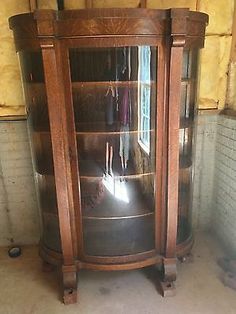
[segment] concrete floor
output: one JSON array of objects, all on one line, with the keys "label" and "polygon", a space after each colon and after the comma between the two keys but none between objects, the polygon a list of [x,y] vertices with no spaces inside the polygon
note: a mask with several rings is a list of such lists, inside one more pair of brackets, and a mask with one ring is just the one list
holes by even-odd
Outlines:
[{"label": "concrete floor", "polygon": [[152,278],[153,270],[149,269],[133,271],[103,272],[81,271],[79,275],[79,300],[78,304],[66,306],[61,303],[59,284],[56,272],[50,273],[41,273],[41,261],[37,253],[37,248],[33,247],[24,248],[22,256],[11,260],[7,255],[7,249],[0,249],[0,314],[70,314],[74,313],[85,314],[166,314],[200,314],[236,314],[236,291],[226,287],[222,284],[220,279],[223,273],[216,263],[218,257],[223,256],[223,253],[213,238],[207,234],[196,236],[195,246],[193,250],[194,258],[192,262],[178,265],[178,279],[176,283],[177,293],[176,297],[163,298],[157,293],[154,278]]}]

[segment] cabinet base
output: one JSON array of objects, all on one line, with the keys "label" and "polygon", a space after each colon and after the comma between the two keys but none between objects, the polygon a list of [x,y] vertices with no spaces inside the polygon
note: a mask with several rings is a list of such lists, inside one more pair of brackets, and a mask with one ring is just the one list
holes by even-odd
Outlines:
[{"label": "cabinet base", "polygon": [[[43,271],[51,271],[56,266],[62,267],[63,283],[63,299],[65,304],[71,304],[76,303],[78,298],[77,285],[78,271],[81,269],[85,269],[106,271],[119,270],[127,270],[143,268],[148,266],[157,265],[162,266],[162,270],[157,279],[160,294],[164,297],[174,296],[176,292],[174,281],[176,280],[176,258],[165,258],[161,255],[151,256],[143,260],[132,261],[124,263],[108,264],[91,263],[87,262],[75,261],[75,265],[63,265],[63,260],[61,254],[47,248],[41,243],[40,248],[40,255],[43,260]],[[187,255],[189,254],[193,244],[193,238],[189,237],[185,242],[177,246],[177,258],[184,260]]]},{"label": "cabinet base", "polygon": [[163,261],[163,282],[167,283],[166,287],[169,288],[170,288],[168,284],[170,284],[175,281],[176,281],[177,273],[176,258],[164,258]]},{"label": "cabinet base", "polygon": [[77,269],[75,265],[71,265],[67,266],[62,266],[63,282],[63,290],[64,288],[63,295],[63,299],[65,304],[72,304],[77,302]]},{"label": "cabinet base", "polygon": [[163,297],[171,297],[176,295],[176,290],[174,282],[168,282],[160,281],[160,292]]},{"label": "cabinet base", "polygon": [[[96,263],[78,262],[79,268],[82,268],[98,270],[122,270],[135,269],[152,265],[157,264],[161,264],[163,258],[161,255],[156,257],[149,257],[141,261],[141,263],[137,261],[137,262],[132,261],[132,263],[126,263],[116,264],[114,263],[110,264],[100,263]],[[63,261],[62,254],[48,248],[44,246],[42,241],[39,246],[39,254],[43,260],[50,264],[55,265],[62,265]],[[193,239],[192,235],[182,243],[177,245],[176,250],[176,256],[181,259],[187,256],[190,252],[193,245]]]},{"label": "cabinet base", "polygon": [[64,290],[63,301],[65,305],[67,305],[77,303],[77,290],[73,289],[66,289]]}]

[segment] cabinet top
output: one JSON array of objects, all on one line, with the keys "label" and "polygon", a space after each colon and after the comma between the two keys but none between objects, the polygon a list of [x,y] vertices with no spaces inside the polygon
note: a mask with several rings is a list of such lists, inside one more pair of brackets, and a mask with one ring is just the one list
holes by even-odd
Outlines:
[{"label": "cabinet top", "polygon": [[10,27],[14,32],[15,41],[18,42],[22,40],[34,40],[40,38],[46,38],[53,37],[59,39],[86,37],[93,37],[137,36],[174,37],[176,36],[190,38],[198,38],[199,46],[203,46],[203,42],[205,34],[205,28],[208,21],[208,15],[204,13],[191,11],[185,8],[179,8],[162,10],[158,9],[146,9],[138,8],[134,9],[130,8],[124,9],[115,8],[113,9],[90,9],[57,11],[53,10],[37,10],[33,13],[29,13],[12,16],[9,20]]},{"label": "cabinet top", "polygon": [[187,8],[156,9],[136,8],[93,8],[91,9],[65,10],[59,10],[61,11],[54,10],[50,10],[44,9],[36,10],[32,13],[26,13],[15,15],[10,18],[10,22],[11,21],[17,18],[30,16],[36,19],[52,19],[56,20],[65,19],[77,19],[104,18],[115,17],[132,18],[159,18],[163,19],[177,17],[181,18],[185,18],[185,17],[197,20],[201,20],[208,23],[208,15],[204,13],[196,11],[191,11]]}]

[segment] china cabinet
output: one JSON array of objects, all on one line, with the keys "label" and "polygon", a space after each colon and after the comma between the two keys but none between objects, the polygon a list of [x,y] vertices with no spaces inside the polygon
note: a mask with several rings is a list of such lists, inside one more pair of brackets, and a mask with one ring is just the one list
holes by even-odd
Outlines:
[{"label": "china cabinet", "polygon": [[57,265],[62,268],[65,304],[76,302],[77,292],[77,278],[80,269],[109,270],[125,270],[158,265],[162,274],[159,279],[164,296],[173,291],[173,282],[176,278],[176,258],[189,254],[193,242],[191,228],[191,210],[193,166],[192,156],[196,94],[198,51],[204,44],[205,29],[208,19],[207,14],[181,9],[155,10],[149,9],[87,9],[60,11],[40,10],[27,14],[18,15],[10,18],[10,26],[14,33],[15,43],[20,62],[27,111],[42,224],[40,254],[46,265]]}]

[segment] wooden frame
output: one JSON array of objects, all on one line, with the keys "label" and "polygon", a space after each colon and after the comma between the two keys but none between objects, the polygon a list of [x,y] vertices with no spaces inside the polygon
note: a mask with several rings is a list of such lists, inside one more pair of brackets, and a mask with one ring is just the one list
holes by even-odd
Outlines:
[{"label": "wooden frame", "polygon": [[[52,173],[55,177],[56,196],[58,212],[50,215],[59,221],[61,252],[46,245],[44,239],[41,240],[40,254],[46,263],[62,266],[65,303],[75,303],[77,298],[77,272],[82,268],[101,270],[114,270],[139,268],[155,264],[163,265],[162,282],[163,295],[168,295],[173,289],[172,283],[176,278],[176,258],[189,252],[193,243],[191,234],[177,245],[178,210],[179,152],[179,140],[182,66],[184,48],[199,48],[203,47],[207,15],[185,9],[156,10],[144,9],[90,9],[62,11],[39,10],[32,14],[24,14],[10,18],[10,26],[14,32],[16,49],[24,54],[24,51],[37,51],[39,44],[42,54],[50,126],[46,132],[51,136],[53,162]],[[92,256],[85,253],[84,249],[79,166],[72,92],[72,88],[69,58],[69,47],[110,47],[134,46],[148,45],[157,47],[158,53],[157,62],[156,133],[155,149],[156,153],[155,167],[156,171],[155,180],[156,191],[155,196],[155,247],[139,253],[119,256]],[[92,1],[87,1],[87,6],[92,7]],[[31,104],[32,99],[29,97],[27,101]],[[141,7],[145,6],[144,0]]]},{"label": "wooden frame", "polygon": [[38,8],[38,5],[37,0],[29,0],[30,11],[32,12]]}]

